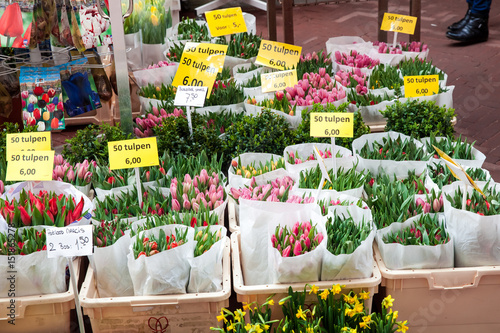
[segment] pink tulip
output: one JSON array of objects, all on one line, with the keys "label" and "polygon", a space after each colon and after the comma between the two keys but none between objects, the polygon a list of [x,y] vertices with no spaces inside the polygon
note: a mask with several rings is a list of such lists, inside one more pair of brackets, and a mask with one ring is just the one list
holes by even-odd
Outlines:
[{"label": "pink tulip", "polygon": [[291,249],[291,245],[289,245],[283,250],[282,255],[282,257],[289,257],[290,255]]},{"label": "pink tulip", "polygon": [[188,200],[184,200],[183,204],[183,208],[187,210],[190,210],[191,208],[191,204]]},{"label": "pink tulip", "polygon": [[74,181],[75,179],[75,174],[72,168],[71,167],[67,173],[67,178],[69,183],[70,181],[70,183]]},{"label": "pink tulip", "polygon": [[172,210],[177,211],[177,212],[180,211],[181,207],[179,201],[176,199],[172,199]]},{"label": "pink tulip", "polygon": [[295,244],[293,252],[295,256],[298,256],[302,254],[301,251],[302,253],[302,247],[300,241],[297,240],[295,243]]}]

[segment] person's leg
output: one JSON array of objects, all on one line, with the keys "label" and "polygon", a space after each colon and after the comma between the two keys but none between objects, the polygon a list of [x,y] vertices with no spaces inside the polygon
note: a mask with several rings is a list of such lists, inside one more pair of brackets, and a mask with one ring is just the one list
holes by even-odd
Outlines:
[{"label": "person's leg", "polygon": [[473,5],[473,0],[467,0],[468,8],[468,9],[464,17],[460,20],[450,25],[447,29],[453,31],[457,31],[462,29],[467,23],[470,17],[471,9]]},{"label": "person's leg", "polygon": [[477,43],[486,41],[489,35],[488,24],[489,11],[491,4],[491,0],[474,0],[470,9],[469,19],[461,29],[457,30],[450,30],[445,34],[448,38],[462,42],[469,43]]}]

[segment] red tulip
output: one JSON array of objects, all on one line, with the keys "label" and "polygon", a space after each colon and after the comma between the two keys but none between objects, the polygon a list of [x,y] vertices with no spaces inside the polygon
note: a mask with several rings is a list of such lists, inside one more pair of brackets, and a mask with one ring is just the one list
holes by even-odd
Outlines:
[{"label": "red tulip", "polygon": [[20,7],[19,3],[15,2],[7,6],[3,14],[0,18],[0,34],[9,37],[17,37],[22,35],[24,31],[23,25],[23,21]]},{"label": "red tulip", "polygon": [[33,94],[37,96],[41,96],[44,92],[44,91],[43,87],[39,86],[38,86],[33,89]]},{"label": "red tulip", "polygon": [[47,103],[49,103],[50,99],[48,94],[46,92],[44,95],[43,93],[42,100],[43,100]]},{"label": "red tulip", "polygon": [[37,108],[36,108],[33,113],[33,117],[38,121],[41,117],[41,113],[39,109]]},{"label": "red tulip", "polygon": [[32,23],[31,22],[26,30],[26,31],[22,37],[20,36],[16,37],[12,45],[13,48],[27,48],[30,40],[31,36]]},{"label": "red tulip", "polygon": [[49,88],[47,93],[48,95],[48,97],[52,98],[54,97],[56,93],[55,89],[51,88]]},{"label": "red tulip", "polygon": [[51,128],[53,129],[57,129],[59,126],[59,120],[57,118],[53,118],[51,122]]},{"label": "red tulip", "polygon": [[74,218],[72,222],[75,220],[79,219],[81,217],[84,205],[84,201],[83,197],[81,197],[80,201],[75,208],[73,212],[73,218]]},{"label": "red tulip", "polygon": [[31,217],[27,212],[24,207],[21,206],[19,207],[21,218],[22,223],[26,226],[30,226],[32,222],[31,219]]}]

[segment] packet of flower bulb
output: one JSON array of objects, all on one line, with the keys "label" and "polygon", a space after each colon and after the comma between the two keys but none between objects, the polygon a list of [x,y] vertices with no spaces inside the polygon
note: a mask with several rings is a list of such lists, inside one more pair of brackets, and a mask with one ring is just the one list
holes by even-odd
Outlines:
[{"label": "packet of flower bulb", "polygon": [[34,0],[0,0],[0,45],[3,47],[28,48],[30,43],[31,31],[31,26],[33,15],[33,10]]},{"label": "packet of flower bulb", "polygon": [[63,110],[61,87],[61,79],[58,68],[52,67],[47,68],[41,67],[21,67],[20,73],[21,96],[23,121],[24,125],[38,126],[38,131],[43,131],[60,130],[65,129],[65,122]]},{"label": "packet of flower bulb", "polygon": [[74,48],[73,39],[71,33],[70,23],[69,18],[67,11],[67,7],[64,0],[55,0],[56,2],[57,18],[57,22],[59,30],[58,34],[59,40],[53,45],[58,46],[73,46]]},{"label": "packet of flower bulb", "polygon": [[109,39],[106,37],[111,35],[111,28],[109,20],[105,19],[99,14],[96,0],[71,0],[73,11],[76,18],[83,43],[85,49],[88,49],[104,45],[108,45]]},{"label": "packet of flower bulb", "polygon": [[34,0],[33,15],[31,30],[31,34],[29,46],[31,49],[36,48],[37,44],[41,42],[50,38],[50,31],[49,16],[43,3],[47,1],[38,0]]},{"label": "packet of flower bulb", "polygon": [[93,77],[87,66],[88,64],[88,59],[82,58],[63,65],[58,66],[60,71],[62,88],[62,100],[67,116],[72,117],[95,110],[102,107]]}]

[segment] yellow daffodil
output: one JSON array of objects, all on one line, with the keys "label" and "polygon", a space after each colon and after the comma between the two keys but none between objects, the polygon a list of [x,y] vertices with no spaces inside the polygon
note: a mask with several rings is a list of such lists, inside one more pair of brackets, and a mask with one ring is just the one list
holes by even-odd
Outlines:
[{"label": "yellow daffodil", "polygon": [[272,306],[274,306],[274,300],[272,299],[267,302],[267,303]]},{"label": "yellow daffodil", "polygon": [[240,322],[244,320],[244,315],[245,317],[246,312],[242,311],[238,309],[237,311],[236,309],[235,316],[235,320],[238,322]]},{"label": "yellow daffodil", "polygon": [[305,312],[303,311],[302,310],[300,305],[297,311],[296,316],[296,317],[300,319],[303,318],[301,319],[306,320]]},{"label": "yellow daffodil", "polygon": [[309,293],[310,294],[312,293],[317,294],[319,290],[319,287],[318,287],[314,285],[312,285]]},{"label": "yellow daffodil", "polygon": [[390,311],[386,316],[386,317],[388,321],[391,315],[392,315],[393,320],[397,320],[398,316],[398,311],[394,311],[394,313],[392,309],[390,309]]},{"label": "yellow daffodil", "polygon": [[362,291],[359,295],[360,295],[360,299],[365,300],[369,299],[369,294],[371,293]]},{"label": "yellow daffodil", "polygon": [[323,300],[326,300],[329,294],[329,290],[327,289],[325,289],[320,295]]},{"label": "yellow daffodil", "polygon": [[264,332],[263,331],[263,329],[259,328],[261,327],[257,325],[254,327],[255,331],[255,332],[260,333]]},{"label": "yellow daffodil", "polygon": [[226,315],[225,315],[223,310],[220,311],[221,315],[217,316],[217,320],[220,321],[225,320],[223,321],[227,323]]},{"label": "yellow daffodil", "polygon": [[250,306],[247,302],[243,302],[243,310],[246,311],[250,308]]},{"label": "yellow daffodil", "polygon": [[227,327],[227,330],[230,331],[235,331],[235,326],[233,322],[232,324],[232,320]]},{"label": "yellow daffodil", "polygon": [[341,291],[341,287],[338,283],[337,285],[333,285],[331,291],[333,295],[339,294]]},{"label": "yellow daffodil", "polygon": [[253,327],[253,325],[249,323],[247,324],[246,324],[244,328],[246,329],[244,330],[250,331]]},{"label": "yellow daffodil", "polygon": [[360,322],[359,325],[361,329],[370,329],[369,324],[369,323],[364,322]]},{"label": "yellow daffodil", "polygon": [[152,6],[150,10],[152,12],[150,13],[155,13],[157,10],[158,9],[154,6]]},{"label": "yellow daffodil", "polygon": [[364,308],[363,304],[357,301],[356,302],[353,309],[355,313],[359,313],[363,312]]},{"label": "yellow daffodil", "polygon": [[265,329],[263,330],[267,330],[265,331],[269,330],[270,326],[266,324],[262,325],[261,323],[261,326]]},{"label": "yellow daffodil", "polygon": [[382,304],[386,309],[392,307],[393,305],[394,299],[390,296],[392,295],[388,295],[387,297],[383,299]]},{"label": "yellow daffodil", "polygon": [[341,330],[341,332],[349,332],[350,330],[350,328],[348,327],[343,327]]},{"label": "yellow daffodil", "polygon": [[405,320],[404,322],[398,323],[397,324],[399,328],[398,328],[397,332],[401,332],[404,333],[409,329],[407,325],[406,327],[407,321]]},{"label": "yellow daffodil", "polygon": [[353,317],[356,314],[354,310],[349,308],[346,308],[345,311],[345,316]]},{"label": "yellow daffodil", "polygon": [[314,333],[314,332],[313,328],[309,327],[306,328],[306,333]]}]

